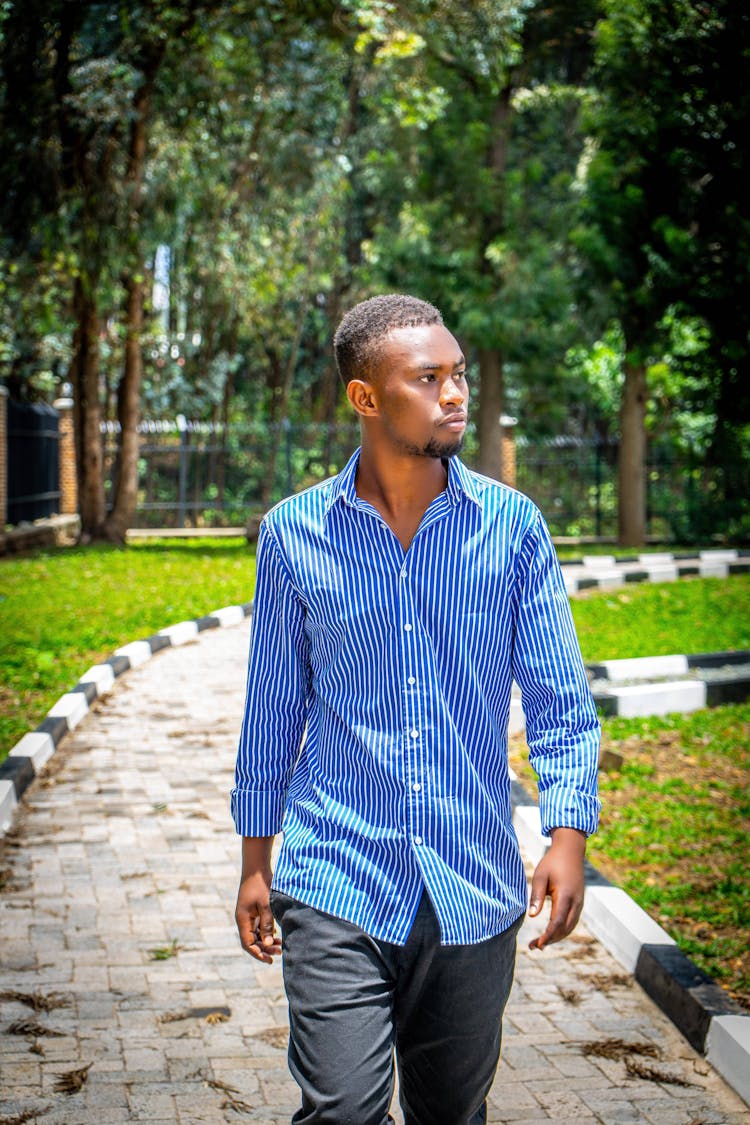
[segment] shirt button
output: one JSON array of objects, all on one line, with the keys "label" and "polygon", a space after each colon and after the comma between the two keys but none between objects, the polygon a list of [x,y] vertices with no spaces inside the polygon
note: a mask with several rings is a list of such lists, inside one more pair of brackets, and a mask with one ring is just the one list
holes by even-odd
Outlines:
[{"label": "shirt button", "polygon": [[400,578],[402,579],[406,579],[407,577],[407,572],[404,570],[400,572]]},{"label": "shirt button", "polygon": [[412,631],[413,627],[411,623],[406,623],[404,626],[404,631],[408,632]]},{"label": "shirt button", "polygon": [[409,676],[407,682],[408,684],[412,685],[416,683],[416,678],[413,676]]},{"label": "shirt button", "polygon": [[413,783],[412,788],[414,792],[419,792],[421,789],[421,784],[417,782]]},{"label": "shirt button", "polygon": [[421,836],[415,836],[413,841],[415,845],[421,845],[423,841]]},{"label": "shirt button", "polygon": [[419,738],[419,731],[415,729],[412,729],[410,733],[412,739],[416,739]]}]

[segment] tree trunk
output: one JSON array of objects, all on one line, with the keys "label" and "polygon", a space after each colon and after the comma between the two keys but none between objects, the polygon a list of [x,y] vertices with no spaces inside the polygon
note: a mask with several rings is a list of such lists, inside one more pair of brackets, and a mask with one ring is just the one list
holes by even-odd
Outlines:
[{"label": "tree trunk", "polygon": [[285,423],[288,405],[305,321],[308,311],[308,301],[304,297],[299,309],[295,331],[287,361],[281,393],[278,397],[276,417],[280,419],[280,424],[277,429],[276,440],[272,441],[269,451],[261,494],[261,503],[263,511],[269,509],[274,482],[278,453],[282,442],[285,438],[283,427]]},{"label": "tree trunk", "polygon": [[151,62],[151,71],[134,96],[128,151],[127,177],[129,192],[129,236],[130,265],[125,277],[125,357],[123,373],[118,390],[118,415],[120,426],[119,470],[113,506],[104,526],[104,535],[111,540],[124,543],[126,531],[132,524],[137,502],[138,442],[137,430],[143,369],[141,342],[144,315],[145,269],[140,245],[139,228],[147,147],[147,123],[150,110],[153,81],[164,53],[164,45],[159,45]]},{"label": "tree trunk", "polygon": [[503,411],[504,390],[503,379],[503,355],[497,348],[485,348],[478,351],[479,369],[479,406],[478,429],[479,451],[479,471],[499,481],[502,481],[502,440],[503,432],[500,419]]},{"label": "tree trunk", "polygon": [[136,277],[132,276],[126,281],[126,328],[124,372],[118,388],[118,417],[120,425],[119,469],[113,505],[104,525],[104,535],[114,542],[124,542],[126,532],[132,523],[137,503],[138,468],[138,437],[137,430],[143,369],[141,338],[143,325],[144,279],[140,274]]},{"label": "tree trunk", "polygon": [[105,516],[105,507],[103,473],[103,451],[101,431],[101,411],[99,387],[99,332],[100,324],[93,284],[87,286],[78,278],[74,293],[74,307],[76,323],[70,372],[70,380],[74,389],[74,416],[79,506],[81,521],[81,536],[84,541],[100,536]]},{"label": "tree trunk", "polygon": [[625,379],[620,410],[620,443],[618,467],[618,543],[622,546],[641,546],[645,544],[646,521],[646,437],[645,420],[647,400],[647,387],[645,365],[641,362],[625,361],[624,368]]}]

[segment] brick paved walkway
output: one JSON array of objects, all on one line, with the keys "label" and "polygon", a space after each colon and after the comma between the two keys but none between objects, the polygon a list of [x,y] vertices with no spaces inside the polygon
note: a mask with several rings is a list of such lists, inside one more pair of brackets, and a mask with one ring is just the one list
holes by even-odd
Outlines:
[{"label": "brick paved walkway", "polygon": [[[242,700],[248,625],[203,634],[198,643],[164,652],[126,676],[57,752],[46,775],[28,790],[13,831],[0,846],[2,961],[0,980],[0,1122],[97,1123],[289,1122],[297,1100],[285,1066],[285,1007],[279,967],[256,966],[239,948],[232,919],[239,850],[228,813],[228,794]],[[535,922],[523,933],[517,979],[506,1021],[504,1057],[491,1097],[490,1122],[648,1123],[652,1125],[737,1125],[750,1122],[750,1112],[611,959],[585,932],[539,956],[524,949]],[[649,1045],[662,1056],[630,1055],[631,1062],[683,1081],[683,1087],[628,1074],[625,1060],[584,1055],[581,1044],[614,1039]],[[59,1074],[91,1067],[82,1089],[72,1094],[56,1091]],[[20,997],[33,994],[65,1005],[37,1012]],[[9,1031],[22,1020],[27,1030]]]}]

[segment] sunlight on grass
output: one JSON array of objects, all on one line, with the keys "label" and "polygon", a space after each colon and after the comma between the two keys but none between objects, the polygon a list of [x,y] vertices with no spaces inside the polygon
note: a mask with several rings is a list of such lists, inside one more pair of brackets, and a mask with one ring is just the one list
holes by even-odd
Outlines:
[{"label": "sunlight on grass", "polygon": [[[750,950],[746,939],[750,926],[750,885],[747,880],[747,845],[750,823],[750,703],[700,711],[693,714],[631,719],[614,718],[603,721],[602,746],[623,756],[622,767],[615,772],[600,773],[600,790],[603,806],[599,832],[590,840],[588,854],[595,866],[626,891],[677,940],[679,945],[697,964],[726,987],[750,1009]],[[512,739],[511,758],[526,788],[535,790],[535,779],[526,759],[528,750],[522,738]]]},{"label": "sunlight on grass", "polygon": [[25,731],[36,726],[61,693],[69,689],[90,665],[110,655],[119,645],[148,636],[177,621],[198,617],[229,604],[246,602],[252,599],[255,577],[255,551],[242,540],[152,541],[122,548],[103,546],[48,551],[28,557],[0,560],[0,761]]}]

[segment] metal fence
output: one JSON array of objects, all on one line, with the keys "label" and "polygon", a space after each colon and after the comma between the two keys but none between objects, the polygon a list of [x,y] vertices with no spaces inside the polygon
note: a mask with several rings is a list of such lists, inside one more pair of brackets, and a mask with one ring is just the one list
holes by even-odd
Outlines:
[{"label": "metal fence", "polygon": [[[142,422],[140,429],[139,490],[136,527],[242,526],[249,515],[338,471],[358,443],[358,428],[353,422],[336,425],[280,423],[223,427],[181,419]],[[528,494],[540,507],[554,535],[614,538],[617,532],[617,442],[604,443],[564,437],[533,443],[521,437],[517,443],[517,487]],[[722,496],[721,468],[686,459],[667,443],[650,448],[647,475],[647,533],[654,538],[685,543],[735,529],[747,517],[750,484],[734,506]],[[110,494],[116,467],[116,426],[105,427],[105,462],[108,468]],[[476,435],[470,430],[463,457],[470,466],[476,463]]]},{"label": "metal fence", "polygon": [[60,498],[59,473],[59,419],[57,411],[45,404],[25,404],[8,400],[7,409],[7,520],[12,524],[44,518],[58,511]]}]

